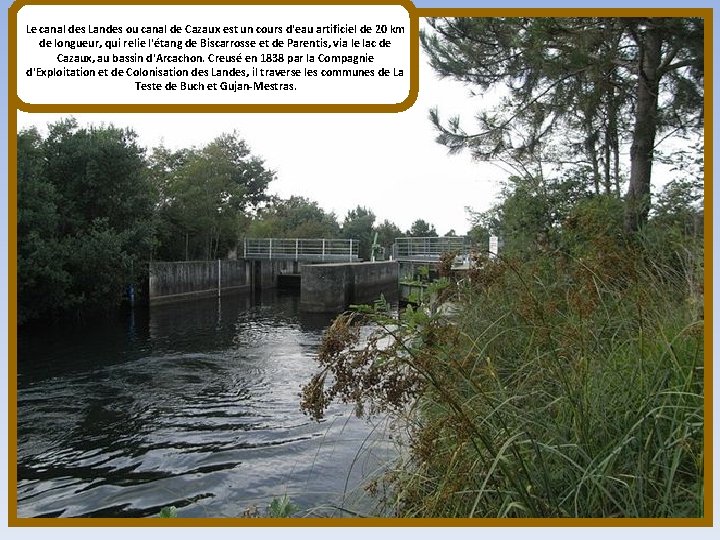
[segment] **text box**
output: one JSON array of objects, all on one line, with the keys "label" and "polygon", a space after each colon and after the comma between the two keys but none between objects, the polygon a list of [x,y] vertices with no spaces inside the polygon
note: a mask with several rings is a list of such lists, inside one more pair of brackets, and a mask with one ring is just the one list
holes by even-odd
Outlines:
[{"label": "text box", "polygon": [[196,106],[196,110],[243,110],[243,106],[263,110],[323,110],[353,110],[354,105],[366,110],[403,110],[411,105],[417,92],[416,54],[418,25],[406,6],[397,4],[350,5],[27,5],[17,11],[16,41],[17,62],[16,71],[19,108],[33,112],[53,107],[82,106],[71,110],[115,111],[146,110],[138,107],[171,105]]}]

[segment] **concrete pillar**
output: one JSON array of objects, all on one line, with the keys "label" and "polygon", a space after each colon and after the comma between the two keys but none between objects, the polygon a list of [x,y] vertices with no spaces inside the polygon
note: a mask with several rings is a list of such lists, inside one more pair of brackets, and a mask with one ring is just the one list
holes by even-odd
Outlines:
[{"label": "concrete pillar", "polygon": [[302,311],[314,313],[335,312],[341,312],[349,305],[352,283],[352,274],[347,264],[321,264],[319,265],[305,265],[301,267],[301,290],[300,307]]},{"label": "concrete pillar", "polygon": [[397,296],[398,282],[398,263],[385,261],[372,263],[343,263],[308,265],[301,266],[301,290],[300,307],[303,312],[332,312],[339,313],[343,311],[352,303],[368,303],[378,299],[381,293],[393,298]]}]

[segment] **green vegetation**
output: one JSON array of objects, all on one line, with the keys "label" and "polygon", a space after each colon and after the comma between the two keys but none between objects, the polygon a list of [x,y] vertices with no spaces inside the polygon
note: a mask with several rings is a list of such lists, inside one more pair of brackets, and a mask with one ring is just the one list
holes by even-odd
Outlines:
[{"label": "green vegetation", "polygon": [[538,255],[531,259],[478,259],[469,280],[457,287],[447,280],[439,294],[452,299],[458,315],[450,316],[409,309],[396,318],[378,312],[369,317],[378,327],[366,341],[360,341],[360,323],[368,320],[359,312],[339,317],[326,334],[318,356],[323,368],[304,389],[302,408],[318,419],[333,398],[354,403],[358,414],[394,411],[408,427],[408,461],[380,480],[385,511],[397,516],[492,517],[658,517],[703,515],[704,430],[703,311],[702,250],[664,245],[671,255],[667,262],[656,263],[652,245],[615,243],[610,246],[602,236],[591,247]]},{"label": "green vegetation", "polygon": [[499,161],[522,177],[543,179],[550,165],[573,165],[573,177],[585,179],[595,194],[619,194],[623,180],[622,159],[625,143],[630,142],[628,188],[624,203],[624,231],[637,231],[646,223],[650,213],[651,175],[658,135],[674,130],[683,133],[703,126],[704,40],[704,20],[700,18],[508,17],[486,18],[447,18],[427,19],[432,29],[421,34],[422,43],[437,73],[475,86],[482,93],[502,85],[507,94],[497,108],[480,112],[470,134],[463,128],[460,118],[452,118],[444,124],[435,109],[430,115],[438,130],[438,141],[454,152],[468,148],[476,159]]},{"label": "green vegetation", "polygon": [[355,239],[359,240],[359,257],[365,260],[370,260],[373,237],[373,228],[376,216],[373,212],[366,208],[358,205],[355,209],[349,211],[343,222],[343,237],[349,239]]},{"label": "green vegetation", "polygon": [[437,237],[438,235],[433,225],[429,223],[422,219],[418,219],[413,222],[410,229],[406,232],[406,236],[415,237]]},{"label": "green vegetation", "polygon": [[136,280],[140,260],[148,260],[153,246],[153,203],[151,187],[145,174],[143,152],[137,145],[133,132],[114,128],[79,128],[74,120],[65,120],[51,126],[45,140],[34,129],[18,133],[18,229],[19,321],[65,312],[75,312],[80,309],[97,309],[109,303],[115,305],[126,284]]},{"label": "green vegetation", "polygon": [[340,228],[335,215],[331,213],[327,213],[315,202],[302,197],[293,196],[286,200],[276,199],[270,204],[260,209],[256,218],[250,223],[247,233],[247,237],[260,238],[274,237],[279,238],[340,238]]},{"label": "green vegetation", "polygon": [[268,508],[268,517],[279,518],[286,518],[291,517],[299,510],[298,506],[291,502],[288,496],[284,495],[281,499],[274,498],[271,502]]},{"label": "green vegetation", "polygon": [[[303,388],[301,408],[315,419],[321,418],[332,399],[353,403],[358,415],[390,412],[406,427],[406,460],[389,473],[368,483],[385,514],[406,517],[699,517],[704,515],[705,433],[704,225],[703,192],[703,20],[674,18],[432,18],[421,40],[437,73],[476,86],[483,92],[504,84],[507,93],[496,108],[478,113],[474,134],[466,131],[459,117],[442,122],[437,111],[430,112],[441,143],[453,151],[469,150],[475,158],[497,162],[512,172],[496,205],[487,212],[473,213],[471,236],[483,247],[491,234],[504,241],[497,259],[476,252],[472,268],[462,277],[446,269],[428,293],[433,302],[394,316],[368,308],[339,316],[325,334],[319,352],[320,369]],[[700,142],[664,157],[655,149],[658,134],[681,133]],[[676,175],[650,203],[652,163],[672,163]]]},{"label": "green vegetation", "polygon": [[138,145],[136,133],[111,126],[79,127],[74,118],[51,124],[44,139],[35,128],[20,132],[17,137],[18,191],[18,322],[61,315],[106,311],[117,307],[128,284],[141,284],[147,273],[147,261],[161,259],[218,258],[234,247],[251,211],[268,198],[265,192],[274,174],[264,168],[261,160],[250,155],[245,143],[234,135],[222,135],[202,149],[191,148],[172,152],[162,148],[155,149],[149,157]]},{"label": "green vegetation", "polygon": [[160,260],[211,260],[224,257],[228,251],[236,247],[239,233],[247,226],[250,214],[269,198],[265,190],[276,175],[273,171],[266,169],[262,160],[252,155],[245,142],[233,134],[224,134],[202,148],[183,149],[173,152],[161,147],[153,150],[148,159],[148,173],[157,195],[156,204],[157,239],[158,244],[154,257]]},{"label": "green vegetation", "polygon": [[[266,517],[275,518],[289,518],[299,511],[300,507],[291,502],[290,498],[286,495],[281,498],[273,498],[267,508]],[[160,511],[157,517],[162,518],[178,518],[176,506],[165,506]],[[242,517],[251,518],[261,517],[259,510],[257,505],[253,504],[244,510]]]},{"label": "green vegetation", "polygon": [[378,236],[377,241],[380,246],[385,249],[386,253],[389,253],[396,238],[403,236],[401,230],[393,223],[388,220],[385,220],[374,228]]},{"label": "green vegetation", "polygon": [[161,509],[161,510],[158,516],[160,518],[176,518],[177,516],[177,508],[174,506],[166,506]]}]

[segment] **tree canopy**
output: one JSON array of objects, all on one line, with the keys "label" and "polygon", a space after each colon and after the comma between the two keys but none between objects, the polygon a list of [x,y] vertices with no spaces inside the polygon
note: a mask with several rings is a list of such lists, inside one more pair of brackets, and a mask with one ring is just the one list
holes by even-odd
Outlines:
[{"label": "tree canopy", "polygon": [[387,219],[375,227],[375,213],[361,205],[347,213],[341,227],[335,214],[324,210],[317,202],[297,195],[285,199],[268,194],[268,188],[275,175],[236,133],[220,135],[205,146],[173,149],[160,146],[149,152],[139,146],[135,132],[110,126],[82,127],[72,117],[50,125],[44,138],[34,127],[17,133],[19,322],[73,312],[79,315],[86,312],[110,309],[118,305],[128,284],[141,284],[147,275],[147,261],[202,260],[231,257],[245,237],[328,238],[351,238],[359,241],[360,258],[368,260],[375,231],[382,246],[389,248],[401,231]]},{"label": "tree canopy", "polygon": [[377,241],[379,245],[388,250],[392,248],[396,238],[402,236],[402,232],[396,224],[386,219],[375,227],[375,232],[378,234]]},{"label": "tree canopy", "polygon": [[624,180],[622,145],[628,143],[630,159],[624,223],[626,232],[636,231],[647,222],[650,209],[651,174],[657,135],[675,130],[697,130],[703,127],[704,25],[703,18],[641,17],[611,18],[593,17],[540,18],[500,17],[492,18],[429,18],[430,31],[421,33],[422,45],[429,55],[432,67],[442,76],[465,82],[483,92],[503,87],[505,94],[497,110],[480,112],[475,132],[466,132],[458,116],[443,123],[437,110],[431,111],[431,118],[439,132],[438,141],[456,152],[468,147],[476,159],[500,161],[510,166],[518,176],[544,178],[548,164],[570,168],[590,181],[595,193],[619,193]]},{"label": "tree canopy", "polygon": [[344,238],[351,239],[357,239],[359,242],[359,257],[364,260],[370,260],[373,235],[373,228],[376,216],[372,211],[362,206],[358,205],[355,209],[349,211],[345,217],[343,222],[342,233]]},{"label": "tree canopy", "polygon": [[204,147],[175,150],[156,148],[147,159],[134,131],[108,126],[79,127],[76,120],[69,118],[50,125],[45,138],[35,129],[22,130],[17,136],[19,322],[71,311],[78,313],[112,308],[117,305],[127,284],[141,282],[147,271],[145,262],[159,258],[170,260],[223,257],[236,246],[259,205],[268,199],[267,188],[275,173],[265,168],[262,160],[252,155],[246,143],[235,134],[221,135]]},{"label": "tree canopy", "polygon": [[110,126],[81,128],[71,119],[52,124],[44,140],[35,128],[18,133],[18,227],[19,321],[82,307],[95,309],[116,304],[125,284],[135,280],[140,266],[137,262],[149,260],[153,244],[153,200],[146,173],[144,151],[137,145],[135,132]]},{"label": "tree canopy", "polygon": [[422,219],[417,219],[412,223],[410,229],[406,232],[407,236],[414,237],[437,237],[438,235],[435,229],[434,225]]},{"label": "tree canopy", "polygon": [[340,227],[334,214],[325,212],[317,202],[298,196],[292,196],[287,199],[278,198],[273,200],[259,211],[255,219],[249,226],[246,236],[253,237],[315,238],[338,238],[340,234]]},{"label": "tree canopy", "polygon": [[236,245],[249,215],[263,202],[268,200],[267,187],[276,175],[273,171],[266,169],[262,160],[252,155],[244,140],[234,133],[221,135],[204,147],[184,149],[172,152],[162,147],[154,149],[150,156],[150,175],[159,195],[158,214],[160,226],[158,257],[171,260],[213,259],[224,255]]}]

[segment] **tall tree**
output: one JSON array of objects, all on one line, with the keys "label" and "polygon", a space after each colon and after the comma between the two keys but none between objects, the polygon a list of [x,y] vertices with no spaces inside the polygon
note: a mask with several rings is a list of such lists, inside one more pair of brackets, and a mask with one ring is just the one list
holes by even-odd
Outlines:
[{"label": "tall tree", "polygon": [[407,236],[416,237],[437,237],[438,235],[435,229],[434,225],[422,219],[416,219],[412,224],[410,228],[407,232]]},{"label": "tall tree", "polygon": [[137,144],[137,136],[134,131],[107,126],[80,128],[75,120],[70,118],[51,125],[43,146],[47,179],[52,183],[62,200],[60,208],[62,234],[73,234],[85,230],[89,223],[97,219],[106,219],[109,227],[117,230],[134,228],[141,221],[149,220],[152,210],[152,199],[145,171],[144,149]]},{"label": "tall tree", "polygon": [[358,205],[355,209],[349,211],[345,217],[343,222],[342,233],[345,238],[350,239],[355,239],[359,241],[359,257],[364,260],[370,260],[371,256],[371,248],[373,236],[373,227],[375,220],[375,214],[366,208]]},{"label": "tall tree", "polygon": [[21,323],[65,306],[67,289],[70,283],[70,276],[64,267],[64,248],[60,241],[58,232],[59,222],[58,206],[59,198],[52,183],[47,180],[45,173],[42,138],[35,128],[17,134],[18,221],[18,319]]},{"label": "tall tree", "polygon": [[340,227],[334,214],[325,212],[317,202],[298,196],[292,196],[287,199],[276,199],[259,211],[258,215],[249,226],[246,236],[255,237],[313,238],[338,238],[340,234]]},{"label": "tall tree", "polygon": [[375,227],[375,231],[378,235],[378,244],[387,250],[391,249],[392,245],[395,243],[395,239],[402,236],[402,231],[398,228],[396,224],[386,219],[381,223]]},{"label": "tall tree", "polygon": [[73,118],[50,125],[45,140],[34,129],[18,133],[18,195],[19,314],[22,321],[68,310],[105,309],[116,305],[121,298],[125,284],[138,280],[143,262],[149,258],[154,235],[152,224],[152,195],[145,172],[144,150],[138,146],[134,132],[109,126],[80,128]]},{"label": "tall tree", "polygon": [[203,148],[192,148],[171,152],[164,148],[155,148],[150,158],[150,166],[153,182],[160,195],[158,210],[160,217],[161,238],[160,257],[170,259],[217,258],[236,246],[239,237],[246,224],[248,215],[255,210],[260,203],[268,199],[267,188],[276,175],[273,171],[266,169],[262,160],[251,154],[246,142],[233,133],[221,135]]},{"label": "tall tree", "polygon": [[[634,65],[636,72],[636,93],[635,122],[631,150],[631,171],[625,211],[625,230],[636,230],[647,221],[650,208],[651,173],[656,133],[663,128],[678,125],[683,128],[687,120],[685,115],[689,115],[690,123],[699,126],[703,124],[704,38],[704,25],[702,19],[641,18],[628,21],[628,30],[636,46]],[[661,97],[668,102],[663,105],[673,112],[664,115],[660,110]],[[672,98],[667,98],[667,92],[672,93]],[[667,91],[663,95],[661,89]]]},{"label": "tall tree", "polygon": [[704,236],[703,226],[704,212],[703,198],[704,176],[704,164],[703,160],[704,144],[698,142],[691,151],[683,150],[677,151],[670,159],[675,164],[673,180],[666,184],[658,195],[657,200],[650,218],[650,223],[663,232],[680,238],[682,243],[692,238],[701,240]]},{"label": "tall tree", "polygon": [[479,87],[483,92],[500,85],[505,85],[507,94],[497,111],[480,113],[478,132],[469,134],[461,126],[459,117],[443,125],[436,110],[430,114],[439,132],[438,141],[455,151],[468,147],[477,159],[497,159],[511,164],[519,175],[541,177],[542,161],[587,166],[595,192],[599,193],[603,171],[605,192],[620,184],[620,141],[624,138],[631,141],[629,183],[625,203],[625,229],[634,232],[648,220],[652,162],[657,133],[674,129],[700,128],[702,124],[704,20],[699,18],[502,18],[445,18],[428,20],[433,30],[421,34],[423,46],[430,56],[432,66],[438,73]]}]

